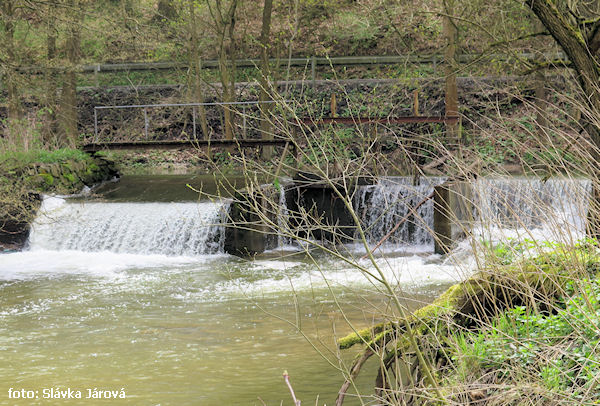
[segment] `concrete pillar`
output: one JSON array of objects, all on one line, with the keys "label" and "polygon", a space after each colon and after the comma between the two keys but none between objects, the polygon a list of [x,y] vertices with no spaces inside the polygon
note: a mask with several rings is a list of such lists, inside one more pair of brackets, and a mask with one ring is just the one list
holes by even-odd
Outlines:
[{"label": "concrete pillar", "polygon": [[473,221],[472,184],[464,181],[457,181],[455,182],[448,182],[434,187],[434,237],[435,241],[434,251],[438,254],[445,254],[449,252],[457,240],[464,237],[470,229]]},{"label": "concrete pillar", "polygon": [[276,246],[277,237],[265,222],[265,216],[275,223],[277,210],[278,198],[273,187],[269,185],[263,185],[259,191],[250,192],[246,190],[236,192],[233,204],[231,204],[225,234],[224,251],[230,254],[241,257],[252,257]]}]

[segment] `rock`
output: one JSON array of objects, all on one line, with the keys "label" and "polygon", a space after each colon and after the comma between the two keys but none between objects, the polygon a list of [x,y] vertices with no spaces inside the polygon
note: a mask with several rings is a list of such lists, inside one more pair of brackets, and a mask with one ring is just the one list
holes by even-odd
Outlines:
[{"label": "rock", "polygon": [[61,176],[61,165],[57,163],[49,165],[48,170],[50,174],[54,177],[58,177],[57,178]]}]

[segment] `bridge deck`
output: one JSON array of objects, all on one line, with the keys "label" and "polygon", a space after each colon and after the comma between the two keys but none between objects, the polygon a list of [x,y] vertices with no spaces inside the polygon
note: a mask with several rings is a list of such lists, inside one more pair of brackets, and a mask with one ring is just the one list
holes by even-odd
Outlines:
[{"label": "bridge deck", "polygon": [[[223,147],[232,146],[240,148],[270,146],[284,146],[291,140],[279,138],[270,140],[261,139],[205,140],[173,140],[151,141],[107,142],[88,143],[81,148],[87,152],[95,152],[103,150],[153,150],[160,149],[164,150],[209,147]],[[315,119],[306,117],[297,121],[303,125],[341,124],[350,125],[366,124],[370,123],[389,124],[428,123],[455,123],[459,121],[459,117],[455,116],[448,116],[444,117],[436,116],[406,116],[404,117],[389,117],[381,118],[359,117],[324,117],[319,119]],[[129,106],[116,106],[119,107],[131,107]]]},{"label": "bridge deck", "polygon": [[104,150],[155,150],[159,149],[163,150],[182,149],[200,148],[205,147],[222,147],[233,146],[242,148],[264,146],[284,146],[290,140],[280,139],[267,140],[255,139],[236,139],[232,140],[174,140],[152,141],[122,142],[108,142],[88,143],[82,147],[83,151],[88,152],[96,152]]},{"label": "bridge deck", "polygon": [[363,117],[325,117],[318,119],[314,119],[309,117],[299,120],[304,124],[312,125],[310,124],[347,124],[351,125],[366,124],[408,124],[431,123],[456,123],[460,120],[458,116],[404,116],[400,117],[383,117],[379,118]]}]

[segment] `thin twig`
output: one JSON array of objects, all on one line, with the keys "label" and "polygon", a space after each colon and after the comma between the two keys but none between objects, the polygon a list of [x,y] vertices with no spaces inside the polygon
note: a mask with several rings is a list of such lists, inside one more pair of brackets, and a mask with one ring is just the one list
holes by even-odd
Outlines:
[{"label": "thin twig", "polygon": [[290,392],[295,406],[301,406],[301,401],[296,398],[293,388],[289,380],[289,375],[286,369],[286,371],[283,372],[283,376],[286,384],[289,389]]},{"label": "thin twig", "polygon": [[368,346],[363,353],[355,362],[351,369],[349,377],[345,381],[338,393],[336,400],[336,406],[342,406],[343,404],[346,393],[350,386],[352,382],[358,375],[361,369],[364,364],[371,356],[375,354],[374,350]]}]

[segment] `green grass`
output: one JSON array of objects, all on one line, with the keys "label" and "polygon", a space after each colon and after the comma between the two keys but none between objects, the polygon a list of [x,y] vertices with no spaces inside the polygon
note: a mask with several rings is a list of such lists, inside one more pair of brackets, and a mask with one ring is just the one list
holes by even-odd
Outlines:
[{"label": "green grass", "polygon": [[50,151],[41,149],[37,149],[26,151],[22,151],[0,152],[0,167],[7,167],[26,166],[35,163],[48,163],[63,162],[68,160],[85,161],[91,159],[89,155],[82,151],[75,149],[64,148]]},{"label": "green grass", "polygon": [[[564,291],[554,304],[541,304],[540,310],[519,306],[506,311],[492,321],[488,326],[478,330],[460,330],[449,337],[450,358],[453,367],[448,382],[468,382],[482,376],[493,374],[497,383],[514,387],[530,385],[537,385],[548,393],[555,393],[583,403],[600,400],[600,386],[598,380],[600,376],[600,281],[597,276],[583,279],[576,279],[567,283]],[[506,245],[492,249],[499,257],[515,261],[515,256],[507,252]],[[580,255],[589,255],[584,248]]]}]

